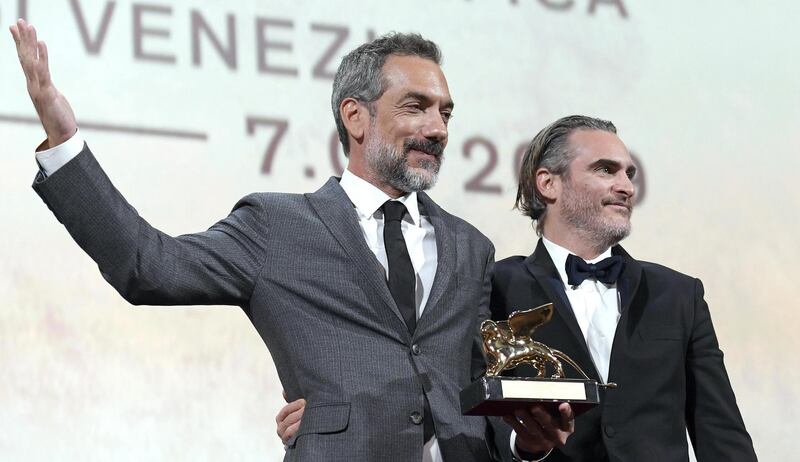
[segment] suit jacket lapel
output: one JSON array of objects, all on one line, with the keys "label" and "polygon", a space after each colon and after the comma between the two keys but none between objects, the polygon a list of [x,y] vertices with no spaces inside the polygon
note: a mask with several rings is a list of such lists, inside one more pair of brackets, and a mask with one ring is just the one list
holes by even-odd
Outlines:
[{"label": "suit jacket lapel", "polygon": [[443,212],[439,206],[433,202],[427,194],[420,192],[418,197],[421,208],[421,212],[428,216],[434,228],[437,247],[437,267],[430,294],[420,318],[418,329],[424,318],[430,315],[430,311],[435,308],[448,286],[455,270],[456,260],[456,247],[455,226]]},{"label": "suit jacket lapel", "polygon": [[[549,300],[553,301],[556,311],[580,346],[586,358],[591,358],[586,342],[565,292],[563,282],[549,255],[543,241],[540,239],[533,254],[524,261],[528,270],[544,290]],[[590,359],[590,369],[585,371],[591,376],[598,376]]]},{"label": "suit jacket lapel", "polygon": [[402,316],[388,288],[385,277],[385,270],[366,243],[353,205],[339,184],[337,178],[332,177],[325,185],[316,192],[304,195],[334,237],[354,262],[354,266],[359,268],[367,282],[371,285],[374,292],[395,314],[399,322],[396,326],[398,331],[405,333],[403,339],[408,339],[408,331]]},{"label": "suit jacket lapel", "polygon": [[623,257],[624,265],[623,270],[618,281],[617,286],[620,296],[620,311],[623,316],[630,307],[635,294],[639,287],[642,272],[641,265],[635,260],[620,246],[617,245],[612,248],[612,255],[619,255]]},{"label": "suit jacket lapel", "polygon": [[621,367],[625,367],[624,363],[618,364],[614,357],[629,345],[629,340],[643,314],[644,303],[635,304],[634,301],[641,284],[642,269],[640,264],[629,255],[620,245],[612,247],[612,254],[623,256],[624,266],[617,283],[617,288],[620,300],[620,317],[615,334],[612,346],[609,367],[608,380],[613,382],[617,375],[617,370]]}]

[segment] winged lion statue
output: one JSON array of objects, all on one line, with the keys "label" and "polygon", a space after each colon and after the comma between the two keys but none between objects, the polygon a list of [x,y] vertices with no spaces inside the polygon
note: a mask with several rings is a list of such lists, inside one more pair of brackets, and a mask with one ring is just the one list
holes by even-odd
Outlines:
[{"label": "winged lion statue", "polygon": [[507,321],[499,321],[485,320],[481,326],[481,333],[488,363],[487,376],[497,376],[504,370],[512,369],[522,364],[529,364],[538,371],[537,377],[545,378],[548,363],[554,369],[552,378],[561,378],[565,377],[561,361],[565,362],[581,374],[584,378],[589,379],[585,372],[568,356],[560,351],[549,347],[530,338],[537,328],[551,320],[553,313],[553,303],[548,303],[532,309],[513,312]]}]

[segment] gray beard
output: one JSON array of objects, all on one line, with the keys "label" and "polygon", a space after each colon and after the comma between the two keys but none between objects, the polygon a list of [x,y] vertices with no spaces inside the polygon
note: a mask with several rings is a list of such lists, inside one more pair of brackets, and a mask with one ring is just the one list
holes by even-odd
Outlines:
[{"label": "gray beard", "polygon": [[601,252],[615,245],[628,236],[631,230],[630,221],[623,223],[604,219],[601,214],[601,206],[593,202],[588,196],[577,193],[573,193],[571,188],[566,187],[562,211],[564,220],[577,230],[582,233],[597,251]]},{"label": "gray beard", "polygon": [[401,152],[394,146],[386,144],[375,138],[370,138],[365,150],[367,162],[380,180],[400,191],[407,192],[417,192],[427,190],[434,186],[437,180],[442,158],[440,156],[437,160],[425,160],[420,163],[421,169],[412,169],[407,164],[407,153]]}]

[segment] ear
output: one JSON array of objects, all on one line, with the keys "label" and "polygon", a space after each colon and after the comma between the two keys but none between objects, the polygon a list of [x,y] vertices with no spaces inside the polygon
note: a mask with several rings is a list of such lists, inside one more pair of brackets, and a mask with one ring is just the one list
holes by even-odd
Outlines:
[{"label": "ear", "polygon": [[343,123],[348,132],[350,137],[360,144],[363,140],[365,131],[370,119],[370,115],[367,107],[353,98],[345,98],[341,103],[339,109]]},{"label": "ear", "polygon": [[539,168],[535,173],[535,178],[536,188],[540,195],[549,203],[555,202],[556,198],[560,195],[560,190],[561,186],[560,177],[552,173],[548,170],[544,168]]}]

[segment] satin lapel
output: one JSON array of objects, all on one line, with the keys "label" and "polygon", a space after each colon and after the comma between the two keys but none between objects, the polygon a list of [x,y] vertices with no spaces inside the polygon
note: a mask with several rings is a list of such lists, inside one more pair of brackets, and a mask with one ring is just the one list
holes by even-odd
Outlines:
[{"label": "satin lapel", "polygon": [[525,260],[527,269],[539,283],[546,293],[549,300],[553,301],[557,312],[565,322],[570,332],[578,341],[585,353],[587,358],[591,358],[590,354],[583,335],[570,304],[563,287],[563,283],[556,268],[553,263],[541,238],[537,245],[535,252]]},{"label": "satin lapel", "polygon": [[426,193],[417,193],[421,207],[432,223],[435,233],[437,248],[437,267],[430,294],[420,318],[420,324],[431,310],[435,308],[448,286],[455,271],[456,260],[455,227],[444,215],[438,205],[433,202]]},{"label": "satin lapel", "polygon": [[626,365],[615,360],[616,355],[629,344],[628,340],[636,329],[643,314],[645,307],[644,303],[634,304],[633,302],[640,287],[642,272],[642,266],[628,254],[620,245],[612,247],[612,254],[623,256],[624,266],[617,283],[617,287],[620,300],[620,317],[613,341],[610,360],[608,380],[613,382],[619,373],[618,369]]},{"label": "satin lapel", "polygon": [[642,271],[641,265],[628,254],[621,246],[617,245],[612,248],[612,254],[623,256],[624,266],[617,285],[620,296],[620,310],[622,317],[626,314],[639,287]]},{"label": "satin lapel", "polygon": [[389,290],[385,277],[385,270],[366,243],[354,207],[344,191],[339,185],[337,179],[332,177],[323,187],[313,194],[304,194],[307,199],[331,233],[354,262],[354,266],[359,269],[374,291],[395,314],[399,322],[396,327],[405,334],[403,338],[408,339],[408,332],[402,316]]}]

